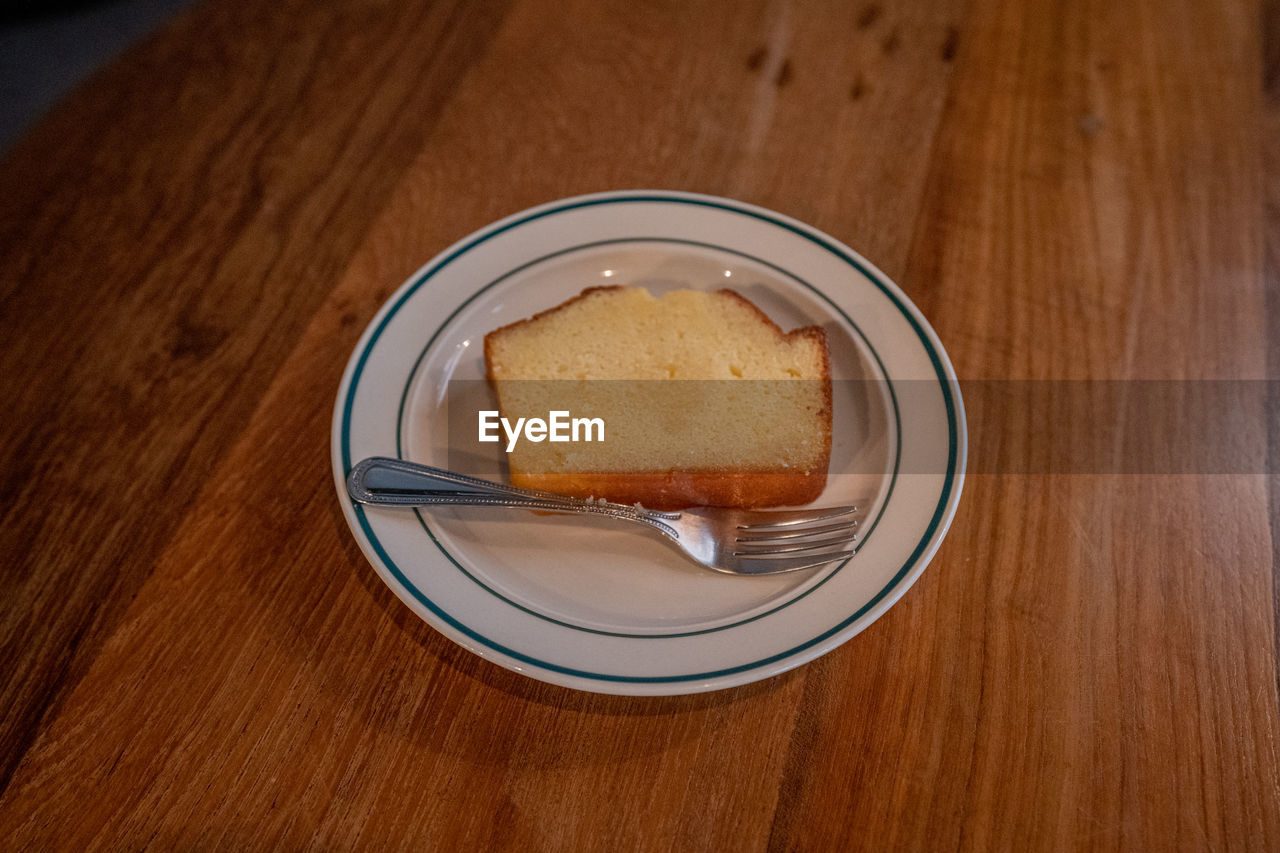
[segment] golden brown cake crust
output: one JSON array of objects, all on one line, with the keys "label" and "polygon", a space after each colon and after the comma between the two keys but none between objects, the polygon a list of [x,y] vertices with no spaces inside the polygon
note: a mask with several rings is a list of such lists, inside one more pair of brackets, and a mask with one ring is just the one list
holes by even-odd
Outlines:
[{"label": "golden brown cake crust", "polygon": [[[757,315],[782,341],[808,337],[819,344],[824,398],[821,419],[824,424],[823,449],[819,466],[807,473],[783,469],[760,471],[656,471],[577,473],[545,473],[511,472],[512,484],[524,488],[539,489],[582,498],[595,497],[628,504],[635,503],[654,509],[680,509],[695,506],[717,506],[755,508],[801,505],[815,501],[825,488],[830,457],[833,401],[830,379],[830,361],[825,330],[815,325],[786,332],[756,305],[734,290],[725,288],[716,292],[734,299]],[[493,341],[504,333],[566,309],[598,292],[627,289],[620,285],[590,287],[565,302],[526,318],[493,330],[485,336],[484,347],[487,381],[495,384]]]},{"label": "golden brown cake crust", "polygon": [[512,473],[512,484],[519,487],[542,490],[583,498],[604,498],[617,503],[629,504],[638,503],[651,509],[682,509],[694,506],[723,506],[749,509],[807,504],[817,499],[825,488],[827,473],[825,468],[808,474],[784,471],[766,472],[674,472],[539,474]]}]

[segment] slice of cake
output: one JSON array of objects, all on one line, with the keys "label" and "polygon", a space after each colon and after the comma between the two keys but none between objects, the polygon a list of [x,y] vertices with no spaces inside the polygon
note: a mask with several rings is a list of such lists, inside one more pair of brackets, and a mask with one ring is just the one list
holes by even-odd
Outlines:
[{"label": "slice of cake", "polygon": [[666,509],[698,505],[760,507],[803,504],[814,500],[825,487],[831,444],[831,382],[825,332],[815,325],[785,333],[752,303],[731,289],[716,292],[674,291],[657,298],[641,287],[595,287],[552,309],[489,333],[485,339],[486,374],[496,393],[501,417],[511,424],[562,412],[560,438],[527,433],[513,444],[507,454],[513,485]]}]

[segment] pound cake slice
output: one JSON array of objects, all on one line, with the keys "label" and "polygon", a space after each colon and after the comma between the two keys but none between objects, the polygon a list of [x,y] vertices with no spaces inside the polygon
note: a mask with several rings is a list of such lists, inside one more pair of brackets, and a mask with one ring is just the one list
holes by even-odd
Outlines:
[{"label": "pound cake slice", "polygon": [[831,448],[831,380],[825,332],[817,325],[784,332],[750,301],[730,289],[714,292],[674,291],[657,298],[641,287],[593,287],[557,307],[488,333],[484,348],[488,380],[496,393],[501,417],[514,426],[520,417],[548,420],[550,412],[564,412],[574,419],[599,419],[603,435],[575,431],[577,441],[518,439],[507,454],[512,483],[520,486],[664,509],[702,505],[752,508],[803,504],[816,499],[825,486]]}]

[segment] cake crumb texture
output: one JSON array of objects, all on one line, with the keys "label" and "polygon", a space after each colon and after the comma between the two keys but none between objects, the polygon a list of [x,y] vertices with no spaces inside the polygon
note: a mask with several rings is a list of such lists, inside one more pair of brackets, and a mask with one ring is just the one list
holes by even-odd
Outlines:
[{"label": "cake crumb texture", "polygon": [[552,410],[568,410],[575,417],[600,417],[606,425],[604,442],[520,442],[508,456],[513,484],[660,508],[706,505],[757,507],[801,504],[814,500],[825,486],[831,439],[831,384],[825,332],[817,325],[785,332],[736,291],[673,291],[657,297],[640,287],[594,287],[557,307],[489,333],[485,339],[486,370],[504,418],[545,417]]}]

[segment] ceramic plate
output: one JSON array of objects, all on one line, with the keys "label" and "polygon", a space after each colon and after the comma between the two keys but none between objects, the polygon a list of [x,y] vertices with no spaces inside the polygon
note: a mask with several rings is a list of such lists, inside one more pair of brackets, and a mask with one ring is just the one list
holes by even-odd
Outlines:
[{"label": "ceramic plate", "polygon": [[[453,245],[407,280],[374,317],[350,359],[338,393],[332,430],[332,464],[339,498],[353,534],[377,572],[411,610],[451,639],[486,659],[534,678],[592,692],[645,695],[707,691],[752,682],[803,664],[855,636],[893,605],[919,576],[946,534],[960,496],[966,457],[966,426],[955,373],[933,330],[899,288],[854,251],[811,227],[773,212],[727,199],[671,192],[617,192],[559,201],[511,216]],[[834,384],[833,443],[829,485],[815,506],[856,503],[866,511],[861,545],[854,559],[818,570],[767,577],[733,577],[701,569],[659,538],[608,519],[537,516],[519,511],[441,508],[421,512],[362,507],[347,497],[343,480],[354,463],[370,455],[394,456],[501,479],[503,451],[463,457],[448,436],[486,401],[482,344],[487,331],[549,308],[597,284],[643,285],[651,290],[735,288],[786,329],[818,323],[827,330]]]}]

